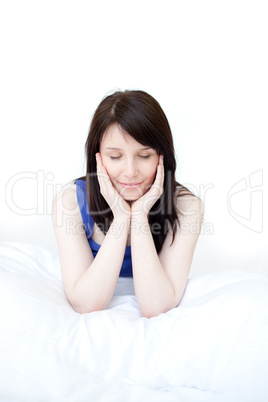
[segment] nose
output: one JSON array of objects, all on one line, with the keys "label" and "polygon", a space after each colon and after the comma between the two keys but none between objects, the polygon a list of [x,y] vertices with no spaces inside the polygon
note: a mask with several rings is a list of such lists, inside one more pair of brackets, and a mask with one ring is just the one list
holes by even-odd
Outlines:
[{"label": "nose", "polygon": [[136,176],[137,176],[138,170],[135,161],[131,160],[127,160],[124,169],[124,175],[127,177],[132,178]]}]

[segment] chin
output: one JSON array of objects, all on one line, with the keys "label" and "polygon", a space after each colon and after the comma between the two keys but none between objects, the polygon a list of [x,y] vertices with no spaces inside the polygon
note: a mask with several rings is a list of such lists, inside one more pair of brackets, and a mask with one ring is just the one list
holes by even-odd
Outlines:
[{"label": "chin", "polygon": [[123,199],[128,202],[133,202],[139,199],[141,197],[139,196],[135,196],[137,197],[133,196],[124,196]]},{"label": "chin", "polygon": [[121,191],[120,194],[122,198],[126,201],[135,201],[142,197],[143,193],[139,191]]}]

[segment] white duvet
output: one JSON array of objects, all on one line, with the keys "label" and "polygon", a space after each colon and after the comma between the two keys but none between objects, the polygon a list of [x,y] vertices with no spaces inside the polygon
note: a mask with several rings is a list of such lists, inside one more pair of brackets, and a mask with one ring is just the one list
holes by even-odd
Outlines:
[{"label": "white duvet", "polygon": [[109,308],[104,311],[81,315],[75,312],[69,304],[64,294],[61,278],[58,257],[40,247],[29,244],[0,243],[0,402],[22,401],[81,402],[85,401],[96,402],[172,402],[268,402],[268,278],[263,275],[239,271],[227,271],[204,275],[189,279],[183,299],[178,307],[160,316],[149,319],[141,318],[134,294],[132,280],[121,278]]}]

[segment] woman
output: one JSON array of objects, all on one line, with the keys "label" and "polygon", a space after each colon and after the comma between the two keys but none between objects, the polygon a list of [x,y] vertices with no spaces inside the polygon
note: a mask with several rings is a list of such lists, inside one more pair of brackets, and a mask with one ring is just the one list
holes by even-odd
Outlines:
[{"label": "woman", "polygon": [[201,229],[203,214],[202,202],[174,180],[176,166],[172,136],[168,121],[158,102],[148,94],[142,91],[120,91],[106,97],[100,104],[93,117],[86,143],[87,165],[87,175],[61,191],[55,198],[53,205],[53,223],[58,245],[64,287],[66,295],[74,310],[80,313],[85,313],[106,309],[111,301],[119,276],[133,276],[135,293],[142,315],[148,318],[164,313],[178,305],[184,292],[196,243]]}]

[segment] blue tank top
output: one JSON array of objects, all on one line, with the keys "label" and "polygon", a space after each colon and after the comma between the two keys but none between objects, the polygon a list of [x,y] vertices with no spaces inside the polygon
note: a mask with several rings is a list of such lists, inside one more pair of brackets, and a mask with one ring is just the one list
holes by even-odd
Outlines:
[{"label": "blue tank top", "polygon": [[[87,200],[86,187],[86,180],[76,180],[76,190],[78,203],[83,222],[83,226],[91,249],[94,257],[96,256],[101,246],[95,242],[92,238],[93,231],[94,225],[94,221],[89,211]],[[132,270],[131,251],[131,247],[127,245],[126,249],[121,269],[119,276],[125,277],[126,276],[133,276]]]}]

